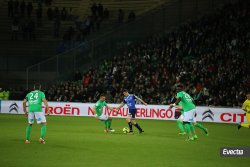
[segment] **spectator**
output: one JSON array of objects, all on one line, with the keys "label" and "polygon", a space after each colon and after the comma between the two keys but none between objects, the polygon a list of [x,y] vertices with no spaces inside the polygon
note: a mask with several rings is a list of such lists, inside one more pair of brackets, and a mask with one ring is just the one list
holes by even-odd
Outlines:
[{"label": "spectator", "polygon": [[58,20],[60,19],[56,19],[56,21],[54,23],[54,38],[58,38],[59,36],[59,32],[61,25],[60,21]]},{"label": "spectator", "polygon": [[103,5],[102,7],[101,3],[99,3],[98,9],[97,7],[99,17],[102,17],[103,13]]},{"label": "spectator", "polygon": [[29,18],[30,18],[32,10],[33,10],[33,6],[31,2],[29,2],[26,8],[27,9],[28,17]]},{"label": "spectator", "polygon": [[95,95],[94,93],[94,98],[99,99],[100,97],[100,95],[99,91],[96,91]]},{"label": "spectator", "polygon": [[82,102],[82,97],[79,90],[78,92],[77,90],[75,98],[76,103],[77,102]]},{"label": "spectator", "polygon": [[129,13],[128,20],[130,22],[134,21],[136,17],[134,12],[132,11]]},{"label": "spectator", "polygon": [[47,16],[49,20],[52,20],[53,18],[53,10],[50,8],[48,8],[47,12]]},{"label": "spectator", "polygon": [[69,18],[70,20],[74,20],[75,18],[75,12],[71,7],[69,13]]},{"label": "spectator", "polygon": [[62,20],[65,20],[67,17],[67,9],[66,11],[65,6],[62,11],[61,9],[61,16]]},{"label": "spectator", "polygon": [[202,100],[201,93],[200,91],[196,90],[193,96],[193,100],[195,101],[195,104],[199,104],[197,103]]},{"label": "spectator", "polygon": [[20,5],[21,16],[22,18],[26,15],[24,14],[25,12],[26,5],[24,1],[24,0],[22,0],[22,1]]},{"label": "spectator", "polygon": [[124,19],[124,13],[121,8],[120,10],[119,8],[118,19],[118,23],[122,23]]},{"label": "spectator", "polygon": [[13,12],[14,4],[12,0],[9,0],[8,3],[8,16],[12,18],[13,16]]},{"label": "spectator", "polygon": [[95,17],[96,15],[96,13],[98,9],[95,3],[94,2],[91,8],[92,14],[94,14]]},{"label": "spectator", "polygon": [[107,91],[107,93],[105,97],[108,102],[108,100],[112,101],[113,99],[112,94],[111,96],[110,91]]},{"label": "spectator", "polygon": [[59,15],[60,13],[58,8],[56,6],[53,13],[53,15],[55,19],[59,19]]},{"label": "spectator", "polygon": [[109,18],[109,12],[107,8],[105,8],[103,18],[108,20]]}]

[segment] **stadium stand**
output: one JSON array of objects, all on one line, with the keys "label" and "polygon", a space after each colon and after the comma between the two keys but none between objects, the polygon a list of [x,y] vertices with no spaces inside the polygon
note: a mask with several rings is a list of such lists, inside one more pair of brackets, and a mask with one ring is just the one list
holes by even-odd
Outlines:
[{"label": "stadium stand", "polygon": [[249,91],[250,78],[249,77],[249,41],[250,37],[249,28],[250,15],[246,12],[250,5],[249,1],[244,0],[240,0],[233,4],[229,3],[224,5],[223,9],[217,11],[211,15],[204,15],[199,21],[191,21],[178,27],[172,31],[170,35],[165,37],[161,35],[154,35],[150,38],[139,45],[131,45],[127,51],[122,54],[115,56],[112,61],[102,60],[99,64],[99,68],[82,72],[76,71],[73,81],[67,80],[62,82],[58,85],[51,86],[49,90],[43,90],[49,101],[65,101],[92,102],[97,100],[100,93],[107,93],[107,102],[112,103],[120,103],[123,97],[122,93],[123,89],[128,89],[133,93],[142,98],[149,104],[169,104],[174,101],[175,85],[181,83],[185,85],[188,93],[192,95],[198,106],[217,106],[240,107],[245,99],[246,92]]}]

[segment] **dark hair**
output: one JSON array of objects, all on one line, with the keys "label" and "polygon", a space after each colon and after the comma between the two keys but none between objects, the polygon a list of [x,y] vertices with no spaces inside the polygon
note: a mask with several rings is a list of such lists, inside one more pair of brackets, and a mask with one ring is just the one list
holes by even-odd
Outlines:
[{"label": "dark hair", "polygon": [[102,97],[106,95],[104,93],[99,96]]},{"label": "dark hair", "polygon": [[37,90],[41,89],[41,84],[37,83],[34,85],[34,89]]},{"label": "dark hair", "polygon": [[128,92],[128,90],[126,89],[124,89],[123,92]]},{"label": "dark hair", "polygon": [[248,92],[246,93],[250,95],[250,92]]}]

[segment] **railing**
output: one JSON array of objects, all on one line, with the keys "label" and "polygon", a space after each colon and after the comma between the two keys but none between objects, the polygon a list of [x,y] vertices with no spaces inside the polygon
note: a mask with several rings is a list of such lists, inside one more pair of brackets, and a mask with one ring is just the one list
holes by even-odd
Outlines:
[{"label": "railing", "polygon": [[200,14],[205,12],[207,14],[214,12],[216,5],[229,2],[229,0],[222,0],[218,1],[214,0],[176,0],[171,3],[162,6],[156,10],[152,10],[144,14],[142,18],[139,18],[135,21],[122,26],[112,31],[90,41],[49,59],[27,68],[27,77],[26,86],[30,88],[34,83],[38,82],[47,88],[49,85],[56,84],[67,79],[72,79],[74,75],[75,70],[82,72],[91,66],[94,68],[98,67],[98,63],[101,59],[105,59],[109,60],[122,49],[126,49],[127,46],[137,41],[141,41],[144,39],[149,37],[153,34],[162,33],[169,28],[183,24],[188,19],[197,20],[200,16]]}]

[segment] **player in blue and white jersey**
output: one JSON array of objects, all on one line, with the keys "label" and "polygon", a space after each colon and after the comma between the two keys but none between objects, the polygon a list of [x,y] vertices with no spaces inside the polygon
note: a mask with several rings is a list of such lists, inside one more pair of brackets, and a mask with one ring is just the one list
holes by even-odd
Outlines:
[{"label": "player in blue and white jersey", "polygon": [[130,132],[126,134],[133,134],[132,125],[132,124],[136,127],[138,128],[140,134],[141,133],[145,131],[135,122],[135,117],[137,110],[135,106],[136,100],[138,100],[142,102],[145,106],[147,106],[147,102],[146,104],[143,100],[132,94],[130,94],[129,95],[128,90],[125,89],[123,92],[124,96],[124,99],[122,103],[117,109],[117,111],[120,107],[121,109],[126,103],[129,109],[129,111],[126,121],[127,119],[128,124],[130,128]]}]

